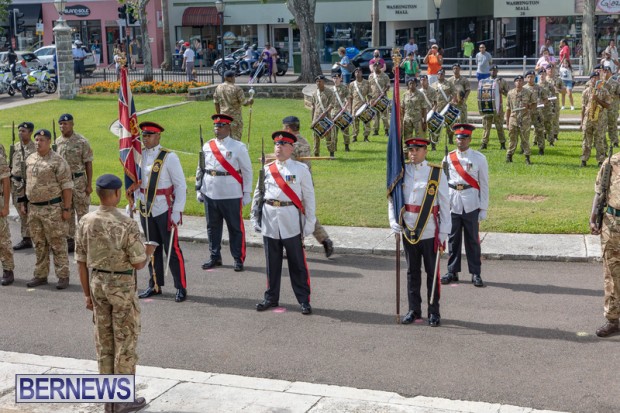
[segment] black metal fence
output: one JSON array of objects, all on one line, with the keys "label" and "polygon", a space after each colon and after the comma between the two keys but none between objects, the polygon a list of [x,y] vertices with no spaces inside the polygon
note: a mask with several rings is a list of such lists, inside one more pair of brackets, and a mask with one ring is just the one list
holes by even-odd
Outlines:
[{"label": "black metal fence", "polygon": [[[82,81],[82,86],[87,86],[104,81],[117,81],[117,74],[115,68],[101,68],[96,70],[90,75],[84,77]],[[152,71],[154,81],[161,81],[184,82],[188,80],[185,71],[169,70],[158,69]],[[194,80],[198,82],[213,83],[220,81],[220,75],[210,67],[208,68],[195,68]],[[128,77],[129,81],[144,81],[144,69],[132,70],[128,71]]]}]

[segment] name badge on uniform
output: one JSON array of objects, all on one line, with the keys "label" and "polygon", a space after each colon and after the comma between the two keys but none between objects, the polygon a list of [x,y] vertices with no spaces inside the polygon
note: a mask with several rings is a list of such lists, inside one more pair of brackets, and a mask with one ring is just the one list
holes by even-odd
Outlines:
[{"label": "name badge on uniform", "polygon": [[467,166],[467,170],[468,172],[472,170],[473,166],[471,162],[468,162]]},{"label": "name badge on uniform", "polygon": [[227,151],[225,156],[227,159],[231,159],[233,154],[232,153],[231,151]]},{"label": "name badge on uniform", "polygon": [[285,175],[285,180],[287,183],[292,184],[296,183],[296,175]]}]

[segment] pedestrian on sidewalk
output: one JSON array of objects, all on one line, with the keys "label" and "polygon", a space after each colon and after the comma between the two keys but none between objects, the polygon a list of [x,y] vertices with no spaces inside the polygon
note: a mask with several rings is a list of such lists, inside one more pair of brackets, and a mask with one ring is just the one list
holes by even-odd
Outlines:
[{"label": "pedestrian on sidewalk", "polygon": [[[620,226],[616,225],[620,213],[620,188],[617,184],[620,172],[620,153],[617,153],[604,161],[597,175],[595,186],[595,193],[590,220],[590,230],[593,235],[600,235],[604,272],[604,315],[607,321],[596,332],[597,337],[605,337],[620,332],[619,320],[620,316],[620,259]],[[601,222],[601,228],[597,224],[597,207],[601,204],[607,206]],[[603,178],[607,167],[611,167],[609,181],[605,182]]]},{"label": "pedestrian on sidewalk", "polygon": [[303,244],[304,237],[312,234],[316,226],[314,189],[310,172],[307,166],[291,159],[297,137],[288,131],[276,131],[272,135],[276,160],[264,166],[264,183],[258,181],[254,195],[251,211],[251,220],[255,231],[263,235],[264,248],[267,265],[267,289],[264,294],[264,299],[256,305],[256,311],[265,311],[279,305],[283,250],[286,251],[290,278],[295,295],[300,305],[301,313],[307,316],[313,312],[310,303],[310,277]]},{"label": "pedestrian on sidewalk", "polygon": [[[100,374],[120,374],[135,375],[138,358],[136,349],[138,336],[140,332],[140,313],[138,300],[136,294],[136,282],[135,271],[144,268],[154,251],[155,245],[144,246],[141,241],[141,236],[137,222],[118,211],[117,207],[121,197],[122,181],[114,175],[106,174],[99,177],[96,182],[96,192],[101,204],[98,209],[85,215],[79,224],[77,231],[75,257],[78,267],[86,308],[93,311],[98,368]],[[136,397],[134,402],[105,404],[105,412],[132,412],[143,408],[146,404],[144,397]]]},{"label": "pedestrian on sidewalk", "polygon": [[441,284],[448,284],[459,280],[458,274],[461,270],[462,241],[464,241],[468,267],[472,283],[477,287],[483,287],[483,282],[481,276],[481,252],[479,232],[479,221],[486,219],[489,203],[488,164],[485,156],[481,153],[470,148],[474,126],[469,124],[455,124],[453,128],[457,142],[457,149],[450,152],[443,162],[448,165],[448,169],[451,216],[451,230],[449,238],[449,250],[448,271],[441,279]]},{"label": "pedestrian on sidewalk", "polygon": [[435,264],[450,230],[451,223],[449,214],[450,206],[447,179],[440,166],[427,163],[426,158],[430,141],[424,138],[412,138],[405,142],[410,162],[405,165],[403,191],[405,206],[402,218],[395,216],[392,197],[388,201],[388,215],[390,226],[395,233],[402,234],[403,244],[407,265],[407,287],[409,311],[401,320],[402,324],[410,324],[422,318],[421,304],[422,304],[421,290],[422,276],[421,267],[423,262],[426,274],[427,298],[428,305],[427,316],[428,323],[432,328],[441,325],[440,306],[440,286],[436,285],[439,272]]}]

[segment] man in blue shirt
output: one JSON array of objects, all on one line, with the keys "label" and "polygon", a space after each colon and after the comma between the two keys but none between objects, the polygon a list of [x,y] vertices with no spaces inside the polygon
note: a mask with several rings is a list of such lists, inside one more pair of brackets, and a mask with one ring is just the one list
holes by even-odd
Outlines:
[{"label": "man in blue shirt", "polygon": [[79,39],[74,42],[75,47],[71,49],[74,62],[74,71],[76,78],[79,73],[79,85],[82,86],[82,78],[85,71],[84,61],[86,57],[86,52],[82,48],[82,43]]}]

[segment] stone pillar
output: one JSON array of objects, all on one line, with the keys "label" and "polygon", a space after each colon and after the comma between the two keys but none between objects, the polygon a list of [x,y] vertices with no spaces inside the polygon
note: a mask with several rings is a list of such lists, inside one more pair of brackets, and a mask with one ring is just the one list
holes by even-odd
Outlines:
[{"label": "stone pillar", "polygon": [[77,93],[77,89],[75,83],[75,78],[72,51],[72,40],[71,35],[72,29],[63,21],[59,21],[57,25],[53,28],[55,38],[57,61],[58,91],[60,99],[74,99]]}]

